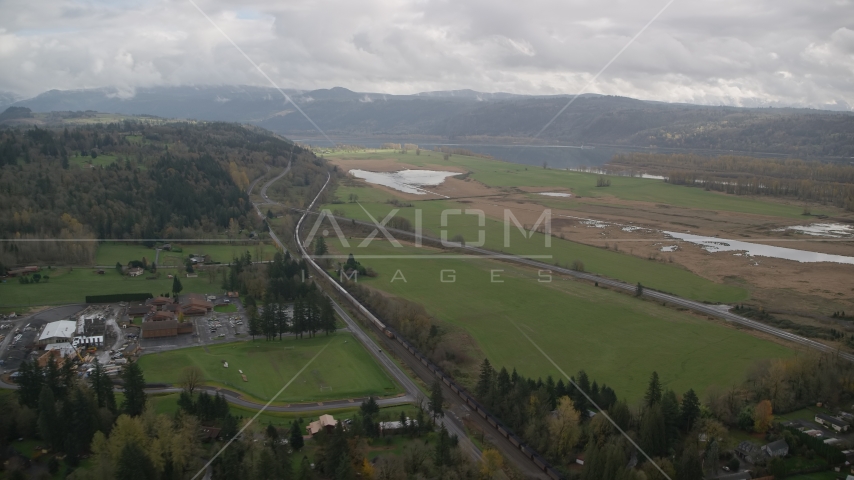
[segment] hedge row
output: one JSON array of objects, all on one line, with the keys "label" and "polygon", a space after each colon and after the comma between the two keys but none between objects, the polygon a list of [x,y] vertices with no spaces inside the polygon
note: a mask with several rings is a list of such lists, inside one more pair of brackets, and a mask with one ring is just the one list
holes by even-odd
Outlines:
[{"label": "hedge row", "polygon": [[87,303],[111,303],[137,301],[142,301],[153,298],[152,293],[124,293],[122,294],[94,295],[85,297]]}]

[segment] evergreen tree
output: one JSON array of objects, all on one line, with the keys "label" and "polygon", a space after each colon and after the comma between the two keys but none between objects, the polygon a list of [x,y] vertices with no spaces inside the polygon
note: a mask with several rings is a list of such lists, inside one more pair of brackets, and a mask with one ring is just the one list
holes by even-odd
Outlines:
[{"label": "evergreen tree", "polygon": [[324,237],[320,236],[315,239],[315,256],[322,256],[328,254],[328,248],[325,241]]},{"label": "evergreen tree", "polygon": [[360,409],[362,415],[369,416],[376,416],[379,412],[379,406],[373,396],[369,396],[369,398],[361,404]]},{"label": "evergreen tree", "polygon": [[434,463],[437,467],[448,466],[451,464],[451,442],[449,434],[443,422],[440,427],[434,450]]},{"label": "evergreen tree", "polygon": [[144,410],[146,401],[145,382],[141,368],[135,362],[127,365],[127,366],[122,374],[122,378],[124,383],[124,392],[125,398],[122,405],[122,410],[130,416],[136,416],[141,415]]},{"label": "evergreen tree", "polygon": [[52,390],[46,384],[40,393],[38,405],[38,419],[37,424],[39,436],[54,448],[59,448],[62,444],[62,433],[60,430],[60,420],[57,411],[56,401]]},{"label": "evergreen tree", "polygon": [[303,298],[301,297],[297,297],[294,304],[293,317],[293,330],[295,334],[298,338],[302,338],[302,334],[306,329],[306,314],[305,314]]},{"label": "evergreen tree", "polygon": [[252,337],[254,341],[255,336],[262,334],[261,321],[257,314],[258,313],[253,313],[249,318],[249,333]]},{"label": "evergreen tree", "polygon": [[[497,393],[502,397],[506,396],[510,391],[512,387],[510,376],[504,366],[500,371],[497,376],[496,385]],[[565,386],[560,396],[566,395]],[[560,380],[558,385],[561,387],[563,386],[563,382],[564,381]]]},{"label": "evergreen tree", "polygon": [[672,447],[678,439],[679,434],[680,414],[679,404],[676,395],[672,390],[668,389],[663,394],[661,402],[661,411],[665,421],[667,441],[667,446]]},{"label": "evergreen tree", "polygon": [[481,365],[479,378],[475,389],[475,393],[478,399],[486,404],[489,404],[491,394],[493,387],[493,379],[495,375],[494,369],[487,358],[485,358]]},{"label": "evergreen tree", "polygon": [[429,408],[432,418],[435,419],[444,416],[443,407],[443,394],[441,384],[438,380],[435,380],[431,388],[431,394],[429,402]]},{"label": "evergreen tree", "polygon": [[97,406],[100,408],[107,408],[112,412],[116,412],[116,402],[113,387],[113,382],[107,373],[103,368],[96,357],[94,364],[94,370],[90,375],[91,384],[96,397]]},{"label": "evergreen tree", "polygon": [[173,297],[177,298],[177,296],[183,289],[183,287],[179,278],[177,274],[176,274],[173,279],[173,283],[172,288]]},{"label": "evergreen tree", "polygon": [[323,296],[321,301],[320,324],[320,329],[325,332],[326,336],[336,330],[336,320],[332,301],[328,296]]},{"label": "evergreen tree", "polygon": [[648,408],[644,414],[641,422],[640,433],[640,443],[645,452],[651,456],[664,456],[667,452],[667,437],[665,421],[661,410],[661,406],[656,404]]},{"label": "evergreen tree", "polygon": [[662,388],[658,374],[654,371],[651,376],[646,393],[644,398],[646,407],[650,407],[661,402]]},{"label": "evergreen tree", "polygon": [[20,404],[34,410],[38,409],[41,392],[44,384],[44,376],[41,368],[36,361],[26,361],[21,364],[19,371],[20,375],[17,380],[19,387],[17,391]]},{"label": "evergreen tree", "polygon": [[276,327],[276,331],[279,336],[280,342],[283,334],[287,332],[288,328],[288,318],[287,309],[281,304],[276,304],[275,321]]},{"label": "evergreen tree", "polygon": [[691,388],[683,397],[681,409],[681,426],[686,432],[690,431],[693,427],[700,414],[700,402],[695,392]]},{"label": "evergreen tree", "polygon": [[302,429],[297,420],[294,420],[291,426],[290,431],[289,443],[290,443],[292,449],[296,452],[303,448],[304,444],[304,440],[302,432]]}]

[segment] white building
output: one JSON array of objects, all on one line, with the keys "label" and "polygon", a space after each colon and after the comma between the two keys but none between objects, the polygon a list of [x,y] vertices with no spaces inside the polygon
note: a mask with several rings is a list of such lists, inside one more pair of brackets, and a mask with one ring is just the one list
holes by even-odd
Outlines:
[{"label": "white building", "polygon": [[69,343],[76,332],[77,326],[76,321],[66,320],[62,320],[49,323],[45,326],[38,340],[38,345],[45,345],[55,343]]}]

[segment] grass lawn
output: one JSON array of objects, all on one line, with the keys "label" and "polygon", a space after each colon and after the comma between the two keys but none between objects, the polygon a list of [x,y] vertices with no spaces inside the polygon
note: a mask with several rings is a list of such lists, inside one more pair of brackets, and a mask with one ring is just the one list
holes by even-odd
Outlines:
[{"label": "grass lawn", "polygon": [[816,414],[823,414],[834,415],[834,412],[820,407],[811,406],[800,410],[780,415],[775,415],[775,417],[778,421],[791,420],[805,420],[814,421]]},{"label": "grass lawn", "polygon": [[223,313],[229,313],[236,312],[237,310],[237,306],[233,304],[229,304],[227,305],[223,305],[215,306],[214,309],[216,312]]},{"label": "grass lawn", "polygon": [[[503,220],[486,219],[484,227],[478,227],[475,216],[463,215],[449,215],[447,219],[447,238],[454,238],[458,233],[469,241],[477,241],[480,230],[484,232],[485,248],[522,255],[551,255],[552,259],[541,259],[544,263],[569,265],[576,260],[583,261],[586,271],[625,281],[633,284],[639,282],[648,287],[695,300],[726,303],[744,301],[750,296],[747,290],[738,286],[719,284],[699,276],[680,266],[644,259],[627,254],[581,244],[552,237],[550,247],[546,247],[544,235],[537,233],[528,239],[514,226],[509,233],[509,247],[505,248],[505,233]],[[467,207],[452,201],[422,201],[414,203],[414,208],[402,208],[397,215],[408,219],[415,225],[415,209],[421,209],[425,234],[439,238],[442,210]],[[348,217],[366,221],[371,221],[358,204],[337,204],[324,207],[341,211]],[[359,203],[380,221],[395,207],[385,203]],[[348,251],[358,255],[361,249],[356,246],[360,242],[355,242]]]},{"label": "grass lawn", "polygon": [[[591,377],[614,388],[620,397],[635,400],[641,397],[652,371],[658,371],[664,385],[681,393],[693,387],[702,398],[705,390],[712,385],[727,386],[739,383],[748,367],[758,359],[791,356],[792,350],[734,329],[650,302],[573,280],[554,279],[551,283],[540,283],[535,271],[492,260],[464,259],[367,259],[360,261],[378,273],[378,277],[358,280],[376,288],[421,304],[438,319],[468,331],[495,367],[517,368],[520,374],[535,377],[560,376],[559,372],[520,333],[514,323],[527,334],[571,376],[583,368]],[[410,248],[397,249],[386,243],[374,242],[364,253],[376,255],[402,254],[415,255],[427,254],[430,250]],[[455,282],[441,283],[441,270],[454,270]],[[499,277],[500,283],[491,282],[492,269]],[[340,246],[335,239],[328,244],[340,252]]]},{"label": "grass lawn", "polygon": [[[275,341],[267,342],[262,339],[248,342],[236,342],[143,355],[139,361],[148,382],[178,384],[183,367],[197,365],[203,370],[206,381],[241,391],[257,399],[268,401],[326,344],[331,344],[276,400],[281,403],[350,398],[372,395],[381,396],[397,394],[402,391],[378,364],[349,333],[337,333],[330,336],[321,335],[312,339]],[[249,381],[243,382],[238,370],[243,370]],[[229,362],[229,368],[223,368],[222,361]]]},{"label": "grass lawn", "polygon": [[599,174],[546,169],[531,166],[481,158],[455,155],[446,161],[441,153],[422,150],[421,155],[403,154],[391,150],[377,152],[355,153],[336,153],[326,156],[330,158],[365,159],[393,159],[405,164],[422,167],[429,166],[435,168],[446,166],[460,167],[472,173],[471,178],[493,187],[552,187],[572,190],[575,197],[592,198],[602,198],[611,196],[624,200],[669,204],[675,206],[708,210],[716,210],[794,218],[802,218],[803,206],[794,202],[790,205],[753,197],[732,195],[708,191],[699,188],[674,185],[658,180],[616,176],[608,176],[611,181],[611,187],[601,188],[595,186]]},{"label": "grass lawn", "polygon": [[[93,269],[61,267],[40,272],[50,276],[49,282],[23,285],[14,278],[0,284],[0,306],[9,307],[82,303],[87,295],[95,295],[125,293],[151,293],[155,295],[171,291],[173,280],[168,278],[168,274],[178,274],[176,269],[158,269],[160,277],[154,280],[148,280],[146,275],[131,278],[120,274],[114,269],[106,269],[104,275],[96,275]],[[211,283],[205,274],[195,278],[188,278],[182,273],[180,278],[183,288],[182,293],[215,293],[221,291],[219,277]]]},{"label": "grass lawn", "polygon": [[[200,244],[172,245],[181,247],[182,252],[160,251],[158,266],[182,266],[190,254],[210,255],[212,262],[229,263],[234,257],[239,256],[248,250],[254,261],[270,261],[277,250],[273,244],[258,244],[240,245],[224,243],[215,244]],[[136,244],[124,243],[106,243],[99,246],[96,256],[96,265],[113,266],[118,262],[125,266],[130,260],[141,260],[144,256],[149,263],[154,261],[156,254],[155,249]]]}]

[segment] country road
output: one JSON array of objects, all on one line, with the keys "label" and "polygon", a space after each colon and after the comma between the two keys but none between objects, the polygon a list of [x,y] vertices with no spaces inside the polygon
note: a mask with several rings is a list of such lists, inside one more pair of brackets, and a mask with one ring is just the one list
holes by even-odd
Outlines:
[{"label": "country road", "polygon": [[[846,353],[820,342],[734,314],[717,306],[682,298],[674,295],[656,291],[646,287],[643,290],[643,296],[683,307],[693,311],[714,317],[768,334],[793,343],[822,352],[836,354],[841,358],[854,362],[854,354]],[[526,258],[516,255],[470,246],[455,247],[477,255],[488,255],[490,258],[517,263],[570,276],[584,280],[631,292],[637,290],[635,285],[589,273],[585,273]],[[388,232],[403,236],[412,237],[416,235],[412,232],[386,227]],[[423,240],[436,243],[442,242],[439,238],[422,235]],[[371,227],[377,227],[373,223],[355,220],[356,224]],[[336,220],[351,222],[350,218],[335,216]]]}]

